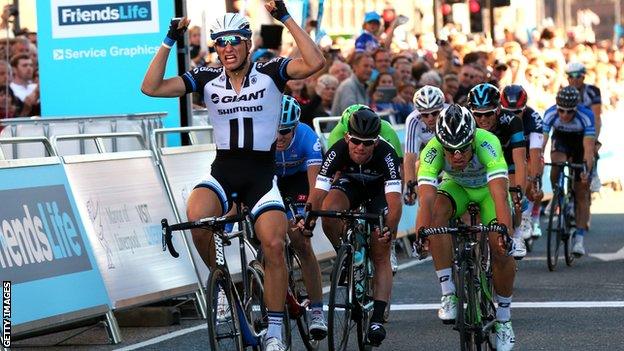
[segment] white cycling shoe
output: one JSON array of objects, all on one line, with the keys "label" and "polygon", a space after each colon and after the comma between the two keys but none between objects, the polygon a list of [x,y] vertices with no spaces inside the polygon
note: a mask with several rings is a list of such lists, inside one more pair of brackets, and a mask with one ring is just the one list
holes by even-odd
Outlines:
[{"label": "white cycling shoe", "polygon": [[264,351],[286,351],[286,347],[284,345],[282,341],[274,337],[272,337],[264,340]]},{"label": "white cycling shoe", "polygon": [[531,217],[531,213],[529,212],[525,212],[522,214],[522,218],[521,223],[518,229],[520,237],[525,240],[531,238],[532,234]]},{"label": "white cycling shoe", "polygon": [[322,313],[318,314],[314,313],[311,313],[310,323],[309,328],[309,332],[311,336],[314,340],[320,340],[324,339],[327,335],[328,328],[324,317]]},{"label": "white cycling shoe", "polygon": [[532,236],[534,239],[538,238],[542,236],[542,232],[539,219],[535,220],[537,221],[534,221],[532,231]]},{"label": "white cycling shoe", "polygon": [[495,322],[496,340],[496,351],[508,351],[513,349],[515,342],[515,336],[513,330],[511,321],[505,322]]},{"label": "white cycling shoe", "polygon": [[584,237],[582,236],[574,236],[573,239],[573,243],[572,252],[576,257],[580,257],[584,255],[586,253],[583,242]]},{"label": "white cycling shoe", "polygon": [[392,241],[391,244],[390,255],[390,259],[392,274],[395,275],[398,270],[398,262],[396,254],[396,250],[395,241]]},{"label": "white cycling shoe", "polygon": [[441,301],[441,307],[438,311],[438,316],[444,324],[450,324],[454,323],[457,313],[457,296],[454,294],[450,294],[442,296]]},{"label": "white cycling shoe", "polygon": [[516,260],[520,260],[524,258],[526,256],[527,252],[526,246],[523,238],[515,237],[513,237],[512,240],[513,242],[512,255]]}]

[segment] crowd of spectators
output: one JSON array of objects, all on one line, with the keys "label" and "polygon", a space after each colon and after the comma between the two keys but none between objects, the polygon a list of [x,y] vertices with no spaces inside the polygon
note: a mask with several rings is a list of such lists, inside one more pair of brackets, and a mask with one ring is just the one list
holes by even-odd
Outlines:
[{"label": "crowd of spectators", "polygon": [[38,70],[37,41],[36,33],[32,33],[27,30],[21,30],[16,33],[12,25],[13,20],[16,14],[13,9],[13,5],[5,5],[0,18],[0,118],[6,118],[36,116],[41,115]]},{"label": "crowd of spectators", "polygon": [[[598,86],[602,92],[603,109],[612,109],[624,95],[624,69],[623,65],[624,49],[623,45],[614,45],[611,41],[583,42],[575,40],[574,35],[552,27],[543,28],[526,41],[518,40],[511,30],[506,30],[504,38],[494,43],[482,34],[465,34],[452,27],[444,29],[444,38],[437,39],[430,33],[416,35],[416,39],[408,43],[393,36],[393,31],[400,25],[397,20],[400,16],[389,16],[385,10],[383,16],[373,12],[365,13],[361,33],[353,33],[353,39],[340,38],[320,41],[327,60],[326,67],[319,73],[306,80],[289,83],[286,92],[294,96],[302,106],[302,120],[311,125],[312,118],[322,116],[339,116],[348,105],[359,103],[368,105],[383,115],[391,115],[395,123],[403,123],[408,114],[413,110],[412,99],[414,93],[420,86],[431,85],[441,88],[448,102],[463,103],[469,90],[479,83],[490,82],[501,88],[510,84],[521,84],[528,93],[530,106],[541,112],[553,104],[559,88],[569,84],[564,69],[569,62],[580,62],[586,67],[585,83]],[[267,60],[276,55],[298,56],[298,49],[285,44],[278,50],[255,49],[262,50],[261,60]],[[262,42],[255,41],[258,48]]]}]

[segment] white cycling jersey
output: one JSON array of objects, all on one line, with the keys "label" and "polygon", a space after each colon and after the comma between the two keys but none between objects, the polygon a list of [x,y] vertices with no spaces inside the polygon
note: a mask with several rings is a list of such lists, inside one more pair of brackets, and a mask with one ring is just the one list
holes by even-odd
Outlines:
[{"label": "white cycling jersey", "polygon": [[425,146],[435,135],[434,131],[428,128],[426,124],[420,119],[420,114],[418,110],[414,110],[406,119],[405,127],[406,131],[405,148],[405,153],[414,153],[417,157],[420,152]]}]

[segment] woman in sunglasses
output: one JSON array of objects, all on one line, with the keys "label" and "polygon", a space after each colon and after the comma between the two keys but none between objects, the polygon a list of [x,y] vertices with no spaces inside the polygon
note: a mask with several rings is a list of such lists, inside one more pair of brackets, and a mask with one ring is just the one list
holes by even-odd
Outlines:
[{"label": "woman in sunglasses", "polygon": [[[308,125],[299,122],[302,109],[296,99],[288,95],[284,95],[276,145],[277,181],[283,199],[288,197],[298,212],[294,215],[303,215],[305,204],[310,190],[313,186],[320,169],[322,161],[321,145],[318,136]],[[311,244],[311,233],[304,234],[299,230],[289,230],[289,237],[298,256],[301,260],[303,280],[310,298],[311,316],[309,326],[310,335],[316,340],[324,339],[327,334],[327,326],[323,313],[323,300],[320,269]],[[290,221],[294,220],[291,212],[287,210],[287,216]],[[288,227],[295,227],[293,223]]]},{"label": "woman in sunglasses", "polygon": [[[510,185],[515,186],[520,186],[522,194],[526,193],[527,179],[526,142],[524,135],[524,127],[521,119],[515,115],[501,111],[500,106],[500,92],[496,87],[488,83],[484,83],[478,85],[471,89],[468,95],[468,106],[474,116],[477,126],[490,132],[497,136],[501,144],[510,176]],[[524,231],[516,231],[513,238],[514,244],[513,257],[519,260],[526,256],[526,246],[522,234],[528,235],[528,239],[531,234],[528,229]]]},{"label": "woman in sunglasses", "polygon": [[[443,110],[437,120],[435,136],[420,153],[420,165],[417,178],[419,207],[416,226],[418,230],[431,227],[446,226],[451,218],[460,218],[467,210],[470,201],[479,204],[481,219],[484,224],[489,224],[495,221],[511,229],[511,215],[508,200],[508,184],[507,167],[498,138],[491,133],[476,127],[474,119],[469,110],[459,105],[453,104]],[[510,307],[515,277],[515,262],[508,255],[495,233],[491,233],[489,243],[492,256],[494,290],[498,304],[496,315],[496,350],[507,351],[513,349],[515,338],[510,320],[511,314]],[[452,243],[450,235],[436,235],[428,238],[425,249],[430,250],[442,292],[441,307],[438,311],[438,316],[444,323],[451,323],[457,316],[457,297],[452,271]],[[439,183],[438,178],[443,170],[445,178]]]},{"label": "woman in sunglasses", "polygon": [[[379,138],[381,123],[379,116],[369,108],[361,108],[351,114],[348,123],[348,133],[328,150],[316,180],[315,188],[311,191],[309,201],[312,210],[345,210],[358,208],[361,204],[365,204],[369,213],[378,213],[385,209],[385,227],[376,231],[371,241],[373,262],[375,272],[373,286],[374,305],[368,336],[371,343],[378,345],[385,339],[384,314],[391,293],[393,277],[390,260],[390,251],[391,239],[395,235],[401,215],[401,183],[400,160],[394,148],[387,142]],[[335,247],[339,247],[343,228],[342,220],[325,218],[322,222],[324,232]],[[339,172],[340,176],[335,181],[334,178]]]},{"label": "woman in sunglasses", "polygon": [[[573,163],[585,163],[587,167],[587,173],[575,172],[575,180],[574,184],[576,197],[575,209],[576,213],[576,229],[573,239],[572,253],[579,257],[585,254],[584,241],[584,235],[588,228],[590,198],[589,197],[589,180],[594,161],[596,131],[593,112],[588,108],[580,104],[580,94],[577,89],[570,85],[559,90],[556,99],[556,103],[545,112],[543,128],[544,136],[544,149],[551,131],[553,131],[550,156],[552,162],[562,162],[571,159]],[[551,184],[557,183],[558,167],[551,167]]]},{"label": "woman in sunglasses", "polygon": [[[290,16],[283,0],[271,0],[265,4],[266,10],[289,30],[302,56],[294,59],[277,57],[265,63],[251,62],[250,55],[252,34],[249,21],[237,13],[228,13],[218,16],[210,29],[210,37],[214,41],[221,67],[199,67],[176,77],[164,79],[166,64],[172,46],[177,42],[181,43],[190,20],[186,18],[172,20],[166,37],[149,66],[142,85],[142,91],[149,96],[166,97],[177,97],[194,92],[202,92],[214,134],[217,153],[209,175],[195,187],[189,198],[187,206],[187,218],[192,221],[206,217],[223,215],[232,208],[232,194],[237,193],[240,200],[250,209],[255,222],[254,228],[265,256],[265,290],[264,299],[268,310],[269,322],[264,344],[267,351],[284,351],[282,340],[282,320],[287,284],[287,274],[283,249],[288,224],[283,203],[275,180],[275,154],[274,147],[277,137],[282,98],[286,82],[291,79],[305,79],[324,67],[325,60],[319,48],[304,30]],[[214,259],[213,237],[203,229],[192,230],[194,243],[205,263],[210,266]]]}]

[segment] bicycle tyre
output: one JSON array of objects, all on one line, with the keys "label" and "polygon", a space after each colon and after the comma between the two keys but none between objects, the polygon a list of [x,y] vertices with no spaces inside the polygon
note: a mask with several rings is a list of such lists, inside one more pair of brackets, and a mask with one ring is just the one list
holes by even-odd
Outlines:
[{"label": "bicycle tyre", "polygon": [[547,263],[549,271],[554,271],[556,267],[558,259],[560,243],[561,243],[561,235],[563,216],[561,202],[561,191],[559,188],[555,188],[551,202],[547,231]]},{"label": "bicycle tyre", "polygon": [[[347,350],[349,336],[351,329],[355,324],[352,320],[354,292],[353,285],[353,258],[351,246],[343,245],[339,250],[335,260],[331,275],[331,282],[328,306],[328,347],[329,351],[342,351]],[[343,285],[339,284],[343,268],[346,267],[346,280]]]},{"label": "bicycle tyre", "polygon": [[[311,351],[319,350],[320,342],[312,338],[309,332],[309,315],[306,310],[296,318],[296,323],[298,331],[306,350]],[[289,288],[299,303],[303,301],[300,294],[300,289],[294,276],[294,271],[298,269],[301,273],[301,263],[298,257],[292,248],[289,248],[290,253],[287,257],[289,270],[288,274],[289,278]]]},{"label": "bicycle tyre", "polygon": [[[243,340],[238,313],[231,313],[237,310],[235,306],[233,290],[234,288],[228,274],[223,270],[219,268],[215,268],[210,271],[207,283],[207,291],[206,295],[207,303],[207,322],[209,343],[212,350],[244,350]],[[219,292],[223,292],[227,306],[221,306],[221,311],[218,305],[219,299]]]},{"label": "bicycle tyre", "polygon": [[357,309],[360,309],[361,317],[357,321],[357,327],[358,347],[360,351],[365,351],[370,349],[370,345],[368,343],[368,337],[367,335],[373,311],[372,304],[374,303],[373,292],[373,286],[372,263],[368,254],[367,255],[364,264],[366,275],[364,282],[364,297],[362,303],[356,302]]},{"label": "bicycle tyre", "polygon": [[[566,231],[566,235],[561,239],[563,240],[564,252],[565,261],[567,266],[570,267],[572,266],[575,258],[574,254],[572,252],[573,234],[572,236],[572,220],[567,212],[565,213],[564,224],[564,230]],[[575,198],[574,193],[572,193],[568,200],[574,202]],[[576,209],[576,203],[575,206]]]},{"label": "bicycle tyre", "polygon": [[457,298],[457,312],[455,324],[455,329],[459,332],[460,338],[460,351],[468,351],[468,336],[466,318],[466,310],[464,310],[464,304],[466,301],[466,286],[465,286],[467,270],[467,264],[462,260],[460,263],[460,267],[456,269],[457,283],[457,288],[456,292]]}]

